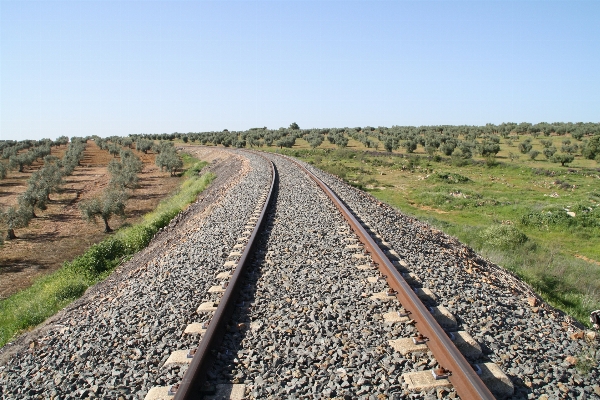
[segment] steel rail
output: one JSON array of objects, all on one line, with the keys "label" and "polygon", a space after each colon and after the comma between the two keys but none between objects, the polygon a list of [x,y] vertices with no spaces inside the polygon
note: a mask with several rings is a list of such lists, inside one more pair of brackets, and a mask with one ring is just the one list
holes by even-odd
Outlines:
[{"label": "steel rail", "polygon": [[264,223],[267,209],[272,200],[274,188],[278,178],[277,171],[272,161],[269,161],[271,165],[272,180],[270,189],[257,222],[226,289],[205,333],[188,368],[183,377],[175,394],[174,400],[188,400],[201,398],[203,386],[206,382],[206,375],[214,359],[213,351],[221,342],[225,334],[226,324],[233,314],[242,279],[240,279],[245,269],[249,257],[255,246],[255,240]]},{"label": "steel rail", "polygon": [[344,217],[365,247],[392,289],[396,290],[396,295],[401,304],[410,314],[410,318],[416,322],[416,326],[420,333],[429,339],[427,344],[440,366],[449,371],[450,375],[448,378],[462,399],[496,399],[476,373],[473,368],[456,347],[446,333],[395,267],[382,250],[346,206],[328,186],[314,174],[294,159],[286,157],[297,165],[324,191]]}]

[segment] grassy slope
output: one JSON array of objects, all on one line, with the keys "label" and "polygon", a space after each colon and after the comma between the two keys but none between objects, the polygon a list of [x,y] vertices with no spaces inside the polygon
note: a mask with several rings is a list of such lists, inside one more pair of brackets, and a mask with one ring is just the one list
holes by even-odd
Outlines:
[{"label": "grassy slope", "polygon": [[146,247],[158,229],[167,225],[173,217],[195,200],[198,194],[203,191],[214,178],[214,174],[208,174],[198,177],[197,173],[206,163],[198,161],[187,154],[182,157],[189,167],[184,174],[185,178],[179,190],[169,198],[161,202],[155,210],[145,215],[141,223],[121,229],[100,243],[93,246],[85,253],[71,262],[66,262],[62,268],[54,273],[38,280],[30,287],[0,302],[0,346],[4,345],[17,333],[40,323],[82,295],[88,287],[106,278],[115,267],[138,251]]},{"label": "grassy slope", "polygon": [[[459,167],[452,165],[449,159],[436,162],[427,159],[421,147],[417,150],[418,159],[394,156],[383,153],[379,155],[366,154],[361,143],[351,140],[347,149],[340,151],[326,141],[317,150],[311,150],[305,140],[298,139],[293,149],[262,148],[269,151],[280,151],[303,159],[322,169],[337,175],[408,214],[417,217],[458,238],[494,262],[516,273],[533,286],[546,300],[584,323],[588,323],[589,312],[600,307],[600,228],[581,226],[581,207],[592,207],[597,222],[600,197],[598,178],[595,161],[578,158],[568,168],[548,162],[541,154],[535,162],[518,151],[518,141],[513,138],[511,146],[503,140],[497,166],[488,167],[483,161]],[[538,216],[548,212],[566,209],[576,212],[576,218],[563,220],[556,224],[537,223],[526,225],[522,222],[523,216],[533,213]],[[509,225],[527,236],[528,240],[522,243],[502,245],[490,238],[496,228],[502,225]],[[468,178],[468,182],[460,183],[441,178],[447,172]],[[552,137],[555,146],[560,149],[562,138]],[[538,139],[533,139],[534,148],[541,149]],[[508,152],[513,152],[513,161],[509,156]],[[566,182],[562,187],[557,181]]]}]

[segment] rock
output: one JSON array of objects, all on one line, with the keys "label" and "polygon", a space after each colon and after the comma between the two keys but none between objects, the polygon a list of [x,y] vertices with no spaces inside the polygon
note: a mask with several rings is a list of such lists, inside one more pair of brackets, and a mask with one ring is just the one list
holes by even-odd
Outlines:
[{"label": "rock", "polygon": [[589,330],[585,332],[586,339],[590,341],[594,341],[596,340],[598,336],[597,332]]},{"label": "rock", "polygon": [[584,338],[584,332],[582,331],[572,333],[569,337],[573,340],[579,340]]},{"label": "rock", "polygon": [[564,361],[571,365],[576,365],[578,359],[572,356],[567,356]]},{"label": "rock", "polygon": [[535,297],[528,297],[527,300],[528,304],[532,307],[534,307],[538,305],[538,299]]},{"label": "rock", "polygon": [[558,388],[563,392],[566,393],[569,391],[568,387],[561,382],[557,383]]}]

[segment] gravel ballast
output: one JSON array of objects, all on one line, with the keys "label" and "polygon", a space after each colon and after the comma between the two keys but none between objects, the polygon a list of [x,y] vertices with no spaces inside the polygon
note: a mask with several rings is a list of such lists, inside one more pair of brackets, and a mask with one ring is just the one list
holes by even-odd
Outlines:
[{"label": "gravel ballast", "polygon": [[534,306],[530,303],[535,295],[529,287],[501,268],[480,257],[461,243],[424,223],[407,216],[367,194],[346,184],[336,177],[303,163],[333,189],[352,211],[397,252],[423,285],[436,293],[440,303],[449,309],[456,317],[463,329],[467,331],[481,344],[486,356],[498,365],[511,379],[515,387],[515,398],[600,398],[599,371],[595,367],[587,374],[580,373],[575,367],[574,358],[583,356],[592,348],[586,338],[575,339],[571,336],[582,328],[572,322],[570,318],[557,310],[537,299]]},{"label": "gravel ballast", "polygon": [[385,301],[371,299],[372,294],[387,291],[385,280],[369,283],[366,278],[379,276],[377,270],[361,270],[358,266],[371,264],[370,257],[362,258],[364,252],[359,248],[349,248],[357,238],[332,203],[309,177],[288,161],[276,156],[271,156],[279,172],[279,185],[275,207],[268,216],[267,227],[259,239],[258,254],[248,274],[248,284],[242,294],[243,306],[239,308],[231,325],[244,327],[227,335],[219,352],[217,364],[209,374],[210,383],[245,383],[248,398],[351,397],[374,398],[378,395],[403,394],[401,373],[434,368],[438,364],[425,352],[402,356],[390,347],[388,340],[413,336],[417,333],[412,325],[384,323],[382,314],[401,310],[394,296]]},{"label": "gravel ballast", "polygon": [[19,339],[20,347],[16,352],[8,346],[2,351],[14,353],[0,369],[0,393],[4,399],[49,398],[61,399],[89,397],[124,399],[142,398],[151,387],[182,375],[183,371],[176,369],[165,375],[162,365],[172,351],[193,346],[194,336],[181,336],[187,324],[197,319],[195,312],[199,300],[215,281],[214,271],[220,268],[236,243],[237,233],[241,231],[253,210],[261,193],[270,183],[270,165],[261,157],[245,153],[242,157],[230,157],[214,166],[219,177],[204,196],[212,200],[195,204],[156,237],[151,246],[118,270],[108,279],[90,290],[77,302],[49,322],[34,335],[29,335],[32,345]]}]

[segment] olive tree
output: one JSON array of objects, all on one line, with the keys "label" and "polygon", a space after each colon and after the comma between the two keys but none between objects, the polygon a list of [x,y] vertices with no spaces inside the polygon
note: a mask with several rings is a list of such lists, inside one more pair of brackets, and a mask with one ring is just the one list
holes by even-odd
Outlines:
[{"label": "olive tree", "polygon": [[419,143],[415,140],[410,139],[412,140],[407,140],[402,143],[402,147],[404,147],[407,153],[413,153],[417,148],[418,144]]},{"label": "olive tree", "polygon": [[394,148],[394,142],[393,138],[389,137],[385,137],[387,138],[384,141],[384,147],[387,152],[392,152]]},{"label": "olive tree", "polygon": [[312,148],[314,149],[322,144],[324,140],[322,135],[318,133],[314,132],[306,136],[306,139],[311,147]]},{"label": "olive tree", "polygon": [[53,143],[55,146],[59,146],[68,144],[69,140],[70,139],[66,136],[61,136],[57,138]]},{"label": "olive tree", "polygon": [[156,158],[156,165],[160,167],[161,171],[164,170],[169,171],[171,176],[175,176],[177,170],[183,167],[183,161],[179,157],[173,147],[164,147]]},{"label": "olive tree", "polygon": [[528,154],[531,160],[535,160],[536,158],[540,153],[539,151],[535,150],[531,150]]},{"label": "olive tree", "polygon": [[553,146],[549,146],[551,147],[546,147],[543,149],[543,153],[546,158],[546,159],[550,160],[556,152],[558,150]]},{"label": "olive tree", "polygon": [[153,142],[150,140],[141,138],[137,140],[136,141],[136,150],[141,151],[147,154],[148,150],[152,150]]},{"label": "olive tree", "polygon": [[7,207],[9,208],[0,211],[0,221],[4,226],[7,232],[6,240],[10,240],[18,238],[15,234],[14,230],[28,226],[31,216],[29,210],[21,207],[17,208],[13,207]]},{"label": "olive tree", "polygon": [[585,145],[583,146],[582,153],[583,156],[588,159],[597,159],[600,154],[600,135],[597,135],[589,139]]},{"label": "olive tree", "polygon": [[500,151],[500,146],[497,142],[489,141],[485,140],[480,146],[480,152],[483,157],[494,156]]},{"label": "olive tree", "polygon": [[113,157],[115,157],[120,154],[120,149],[118,145],[112,143],[108,145],[108,150],[109,154],[113,155]]},{"label": "olive tree", "polygon": [[564,164],[568,164],[574,161],[574,156],[570,154],[556,154],[552,157],[551,161],[555,163],[560,163],[562,167],[566,165]]},{"label": "olive tree", "polygon": [[527,139],[520,143],[518,147],[522,154],[527,154],[531,151],[533,146],[532,147],[531,139],[527,138],[529,139]]},{"label": "olive tree", "polygon": [[335,142],[336,146],[340,148],[344,148],[347,147],[349,141],[347,137],[342,134],[338,134],[337,136],[336,134]]},{"label": "olive tree", "polygon": [[114,188],[106,189],[101,196],[81,203],[79,207],[84,219],[95,223],[98,217],[101,218],[104,223],[105,228],[104,233],[113,232],[108,223],[109,219],[114,215],[123,217],[125,214],[127,195],[125,191]]}]

